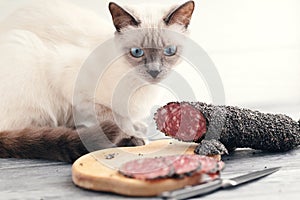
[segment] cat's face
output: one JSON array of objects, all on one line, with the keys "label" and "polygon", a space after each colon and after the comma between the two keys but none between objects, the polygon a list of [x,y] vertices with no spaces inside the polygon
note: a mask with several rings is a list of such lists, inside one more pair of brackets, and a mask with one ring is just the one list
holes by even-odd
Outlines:
[{"label": "cat's face", "polygon": [[182,41],[180,41],[174,36],[174,32],[185,33],[188,26],[194,9],[194,1],[190,1],[180,6],[175,8],[166,14],[162,14],[161,18],[154,24],[140,19],[114,3],[110,3],[110,9],[117,32],[115,36],[123,51],[127,60],[130,64],[137,75],[139,77],[151,83],[157,83],[167,76],[170,70],[178,63],[183,46]]}]

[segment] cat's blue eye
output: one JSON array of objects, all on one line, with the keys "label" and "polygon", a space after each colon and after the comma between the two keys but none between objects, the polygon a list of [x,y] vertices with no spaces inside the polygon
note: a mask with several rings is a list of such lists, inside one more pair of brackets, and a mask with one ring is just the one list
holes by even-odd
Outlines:
[{"label": "cat's blue eye", "polygon": [[164,50],[164,54],[167,56],[171,56],[175,55],[177,51],[177,47],[174,45],[169,45],[171,46],[167,46]]},{"label": "cat's blue eye", "polygon": [[131,54],[133,57],[138,58],[142,57],[144,55],[144,51],[140,48],[131,48],[130,53],[131,51]]}]

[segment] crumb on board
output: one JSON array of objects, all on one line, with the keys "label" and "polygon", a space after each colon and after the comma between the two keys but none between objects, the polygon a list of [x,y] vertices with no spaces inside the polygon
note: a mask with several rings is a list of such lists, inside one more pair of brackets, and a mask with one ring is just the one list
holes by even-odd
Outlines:
[{"label": "crumb on board", "polygon": [[83,166],[83,163],[78,164],[81,166]]},{"label": "crumb on board", "polygon": [[139,153],[138,156],[143,156],[143,154],[141,153]]},{"label": "crumb on board", "polygon": [[110,160],[110,159],[114,159],[118,154],[119,153],[113,153],[105,155],[105,159]]}]

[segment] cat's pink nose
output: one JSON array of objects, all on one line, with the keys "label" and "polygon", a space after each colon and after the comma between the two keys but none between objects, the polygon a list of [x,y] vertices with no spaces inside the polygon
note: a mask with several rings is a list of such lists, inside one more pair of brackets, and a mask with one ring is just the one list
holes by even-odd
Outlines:
[{"label": "cat's pink nose", "polygon": [[147,72],[155,79],[156,77],[157,79],[158,74],[159,76],[160,71],[158,70],[151,70]]}]

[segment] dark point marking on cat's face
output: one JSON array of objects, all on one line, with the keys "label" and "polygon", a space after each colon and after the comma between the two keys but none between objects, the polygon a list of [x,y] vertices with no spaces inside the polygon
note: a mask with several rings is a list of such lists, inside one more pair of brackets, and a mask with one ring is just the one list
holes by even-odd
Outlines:
[{"label": "dark point marking on cat's face", "polygon": [[129,63],[132,68],[135,72],[137,78],[142,79],[150,83],[157,83],[161,81],[168,76],[169,72],[175,67],[177,63],[181,60],[180,57],[183,47],[182,41],[179,41],[177,35],[172,31],[165,28],[139,28],[135,29],[123,31],[122,30],[121,34],[117,34],[116,37],[117,43],[120,44],[121,51],[124,52],[124,56]]},{"label": "dark point marking on cat's face", "polygon": [[141,22],[140,21],[140,20],[135,17],[116,3],[110,2],[109,5],[109,9],[112,16],[114,25],[117,31],[120,32],[122,28],[124,28],[128,26],[133,26],[138,27]]},{"label": "dark point marking on cat's face", "polygon": [[170,12],[164,19],[164,22],[168,25],[176,24],[183,25],[186,29],[190,23],[191,18],[195,7],[195,5],[194,1],[189,1],[185,3],[178,7],[177,7]]},{"label": "dark point marking on cat's face", "polygon": [[147,48],[142,48],[143,52],[144,52],[143,56],[139,57],[132,56],[129,52],[127,55],[127,59],[134,68],[139,77],[141,77],[146,81],[150,83],[155,83],[159,82],[166,77],[169,73],[173,66],[175,66],[179,59],[179,56],[177,50],[174,54],[170,55],[165,55],[165,48],[164,48],[145,47]]}]

